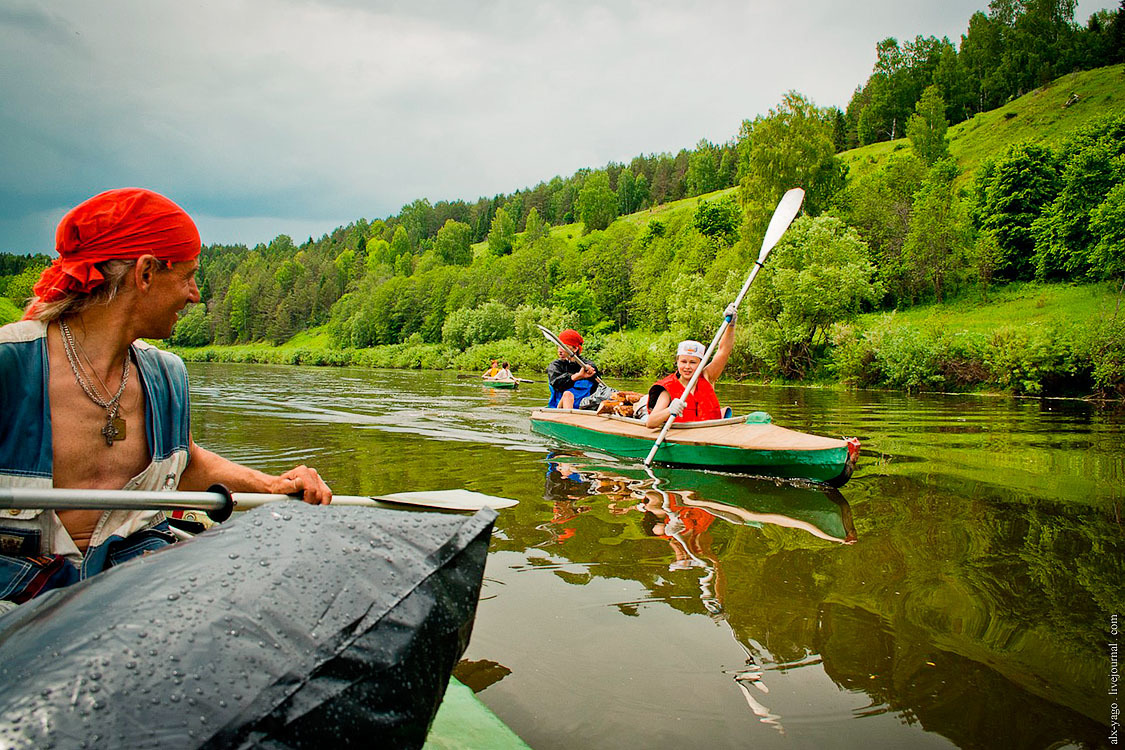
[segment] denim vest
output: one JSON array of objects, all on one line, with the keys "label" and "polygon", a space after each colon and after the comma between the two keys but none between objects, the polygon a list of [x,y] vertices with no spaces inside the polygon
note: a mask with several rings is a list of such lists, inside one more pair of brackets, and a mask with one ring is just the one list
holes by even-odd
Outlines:
[{"label": "denim vest", "polygon": [[[0,512],[0,599],[23,600],[40,592],[80,580],[141,553],[175,541],[160,511],[105,511],[94,529],[86,555],[81,554],[53,510],[9,510]],[[47,325],[41,321],[23,321],[0,327],[0,487],[51,488],[53,473],[53,450],[49,396],[49,368],[46,340]],[[145,432],[152,462],[126,484],[124,489],[175,489],[187,464],[190,441],[190,419],[186,368],[179,358],[138,340],[131,349],[145,398]]]}]

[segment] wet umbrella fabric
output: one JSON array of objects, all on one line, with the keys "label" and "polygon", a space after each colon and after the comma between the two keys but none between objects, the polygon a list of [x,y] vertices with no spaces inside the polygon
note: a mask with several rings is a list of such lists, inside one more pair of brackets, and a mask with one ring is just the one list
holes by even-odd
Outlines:
[{"label": "wet umbrella fabric", "polygon": [[495,510],[485,509],[471,516],[362,508],[317,508],[295,501],[258,508],[188,541],[131,561],[71,587],[46,594],[0,618],[0,745],[7,748],[126,747],[300,747],[326,744],[421,747],[452,670],[467,645],[474,618]]}]

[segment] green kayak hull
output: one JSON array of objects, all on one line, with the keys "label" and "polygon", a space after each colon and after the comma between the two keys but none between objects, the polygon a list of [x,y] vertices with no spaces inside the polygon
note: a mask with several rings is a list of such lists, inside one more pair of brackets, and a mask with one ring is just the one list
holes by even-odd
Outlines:
[{"label": "green kayak hull", "polygon": [[518,381],[486,381],[482,384],[488,387],[499,389],[515,389],[518,385]]}]

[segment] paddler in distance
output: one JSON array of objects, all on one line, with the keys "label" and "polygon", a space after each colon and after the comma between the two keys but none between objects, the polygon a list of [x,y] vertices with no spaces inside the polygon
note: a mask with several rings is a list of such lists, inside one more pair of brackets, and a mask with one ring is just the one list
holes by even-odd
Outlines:
[{"label": "paddler in distance", "polygon": [[[57,260],[41,274],[23,320],[0,328],[0,487],[165,490],[203,490],[219,482],[232,491],[301,494],[310,505],[331,503],[332,492],[315,470],[301,465],[276,477],[230,461],[197,445],[191,438],[187,371],[181,359],[141,340],[170,337],[180,310],[201,299],[195,280],[201,246],[198,229],[185,211],[166,197],[144,189],[128,188],[106,191],[78,205],[61,220],[56,233]],[[0,598],[19,603],[50,589],[67,585],[176,540],[161,511],[9,510],[0,519]]]},{"label": "paddler in distance", "polygon": [[713,386],[721,375],[733,349],[737,307],[732,302],[724,312],[729,324],[691,394],[684,398],[685,390],[706,352],[704,345],[697,341],[687,340],[681,342],[677,348],[676,367],[674,372],[657,382],[650,388],[648,396],[648,411],[645,424],[651,428],[660,428],[673,413],[679,422],[701,421],[722,418],[723,413]]}]

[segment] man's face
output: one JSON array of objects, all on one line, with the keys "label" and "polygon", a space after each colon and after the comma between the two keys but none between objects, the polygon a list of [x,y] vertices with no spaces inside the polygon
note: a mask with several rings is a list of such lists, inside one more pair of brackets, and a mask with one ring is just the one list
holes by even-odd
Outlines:
[{"label": "man's face", "polygon": [[151,338],[166,338],[170,336],[178,318],[178,314],[187,304],[199,302],[201,298],[195,277],[199,267],[198,258],[172,264],[171,269],[163,268],[154,275],[150,295],[153,305],[153,311],[149,320],[154,330],[158,329],[163,333],[152,333]]}]

